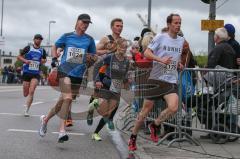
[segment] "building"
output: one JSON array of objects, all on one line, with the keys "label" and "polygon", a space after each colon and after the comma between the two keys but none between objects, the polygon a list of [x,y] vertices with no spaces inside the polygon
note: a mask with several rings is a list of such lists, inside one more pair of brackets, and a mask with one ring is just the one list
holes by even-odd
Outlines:
[{"label": "building", "polygon": [[10,52],[7,54],[3,51],[0,50],[0,68],[4,68],[3,67],[11,65],[14,66],[14,65],[17,60],[17,56],[13,56],[11,52]]}]

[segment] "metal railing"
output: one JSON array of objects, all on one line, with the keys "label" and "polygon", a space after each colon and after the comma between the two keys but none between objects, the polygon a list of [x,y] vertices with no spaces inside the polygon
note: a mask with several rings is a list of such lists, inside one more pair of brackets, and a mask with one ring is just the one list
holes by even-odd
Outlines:
[{"label": "metal railing", "polygon": [[[175,115],[165,122],[163,124],[173,128],[172,132],[170,132],[161,139],[158,144],[160,144],[171,136],[173,139],[168,144],[170,147],[174,142],[183,141],[187,141],[196,145],[200,145],[192,136],[192,131],[206,132],[210,138],[215,143],[221,144],[224,143],[238,140],[240,136],[239,116],[240,114],[240,87],[239,89],[240,81],[240,70],[225,69],[225,68],[218,67],[214,69],[187,68],[179,73],[179,102],[178,111]],[[137,99],[141,101],[144,97],[144,94],[146,80],[149,74],[149,70],[137,70],[135,89],[137,88],[135,94]],[[147,118],[150,120],[154,120],[158,116],[165,105],[162,100],[156,101],[156,105]],[[140,73],[143,76],[139,76]]]}]

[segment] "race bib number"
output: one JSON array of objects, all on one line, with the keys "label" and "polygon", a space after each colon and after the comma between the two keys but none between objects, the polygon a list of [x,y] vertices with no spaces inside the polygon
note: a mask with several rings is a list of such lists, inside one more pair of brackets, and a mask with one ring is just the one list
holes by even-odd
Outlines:
[{"label": "race bib number", "polygon": [[122,80],[114,79],[112,79],[111,82],[110,91],[112,91],[116,93],[120,93],[121,91],[122,84]]},{"label": "race bib number", "polygon": [[40,70],[39,69],[40,62],[38,61],[30,61],[29,68],[29,70],[36,71]]},{"label": "race bib number", "polygon": [[83,62],[83,58],[85,53],[85,49],[72,47],[69,47],[67,51],[67,60],[68,62],[72,62],[82,64]]},{"label": "race bib number", "polygon": [[177,70],[177,66],[176,61],[172,61],[171,63],[165,66],[165,73],[169,73],[173,71]]}]

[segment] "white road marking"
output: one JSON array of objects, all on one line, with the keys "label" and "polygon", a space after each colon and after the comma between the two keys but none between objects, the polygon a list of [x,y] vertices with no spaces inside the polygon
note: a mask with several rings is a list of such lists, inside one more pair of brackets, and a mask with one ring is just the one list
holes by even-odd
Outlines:
[{"label": "white road marking", "polygon": [[[31,106],[44,103],[45,102],[35,102],[31,104]],[[24,106],[26,106],[25,104]]]},{"label": "white road marking", "polygon": [[[67,132],[68,135],[79,136],[83,136],[87,134],[81,133],[73,133]],[[54,134],[59,134],[59,132],[51,132]]]},{"label": "white road marking", "polygon": [[[0,93],[9,92],[13,92],[22,91],[22,88],[18,87],[12,88],[14,87],[8,86],[10,87],[0,87]],[[42,87],[38,88],[38,86],[36,90],[47,90],[52,88],[50,87]]]},{"label": "white road marking", "polygon": [[[0,113],[0,115],[4,115],[15,116],[25,116],[23,114],[11,113]],[[42,115],[30,115],[30,117],[40,117]]]},{"label": "white road marking", "polygon": [[[38,131],[36,130],[32,130],[18,129],[9,129],[6,131],[11,132],[17,132],[32,133],[38,133]],[[67,133],[68,135],[79,136],[84,136],[87,134],[81,133]],[[50,132],[53,134],[59,134],[59,132]]]},{"label": "white road marking", "polygon": [[13,132],[20,132],[33,133],[37,133],[39,131],[35,130],[31,130],[17,129],[9,129],[6,131]]}]

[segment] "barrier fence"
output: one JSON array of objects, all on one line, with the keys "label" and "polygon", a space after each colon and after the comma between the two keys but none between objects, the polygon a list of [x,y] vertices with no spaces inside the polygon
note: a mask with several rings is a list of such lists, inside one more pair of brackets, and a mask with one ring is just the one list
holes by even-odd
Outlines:
[{"label": "barrier fence", "polygon": [[[179,80],[178,85],[179,91],[179,101],[178,112],[167,121],[163,123],[165,131],[167,134],[157,143],[160,144],[167,139],[171,139],[167,146],[171,146],[174,142],[183,141],[187,141],[199,146],[192,136],[193,131],[205,132],[210,139],[215,143],[220,144],[236,141],[240,136],[240,127],[239,123],[240,109],[240,87],[239,89],[240,81],[240,70],[232,70],[223,68],[218,66],[214,69],[187,68],[179,73]],[[145,92],[150,86],[146,84],[146,82],[150,71],[146,69],[145,70],[139,69],[135,73],[135,83],[134,87],[135,93],[135,101],[137,101],[140,108],[134,110],[140,112]],[[155,101],[154,109],[150,113],[147,119],[150,120],[154,120],[165,106],[165,102],[163,100]]]}]

